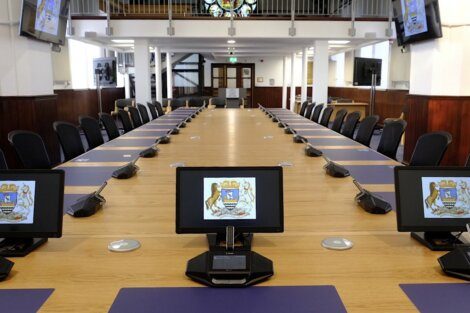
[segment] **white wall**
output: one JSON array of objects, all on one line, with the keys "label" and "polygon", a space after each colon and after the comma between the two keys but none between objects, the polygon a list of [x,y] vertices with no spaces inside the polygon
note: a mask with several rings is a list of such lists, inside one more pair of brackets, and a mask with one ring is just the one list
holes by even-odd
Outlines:
[{"label": "white wall", "polygon": [[69,48],[69,60],[70,64],[72,88],[77,89],[96,88],[94,80],[93,65],[93,59],[96,58],[103,57],[103,49],[97,46],[71,39],[68,40]]},{"label": "white wall", "polygon": [[20,13],[21,1],[15,0],[0,0],[0,49],[1,53],[0,62],[0,96],[17,96],[40,95],[48,95],[53,94],[53,78],[51,48],[49,44],[18,36],[18,24]]},{"label": "white wall", "polygon": [[54,89],[60,89],[71,88],[71,79],[72,81],[70,66],[69,53],[69,49],[68,40],[66,40],[66,44],[61,47],[61,53],[53,52],[52,55],[53,79],[54,81]]},{"label": "white wall", "polygon": [[395,41],[391,47],[390,66],[390,82],[389,89],[409,89],[410,77],[410,70],[411,54],[407,51],[402,53],[401,49]]}]

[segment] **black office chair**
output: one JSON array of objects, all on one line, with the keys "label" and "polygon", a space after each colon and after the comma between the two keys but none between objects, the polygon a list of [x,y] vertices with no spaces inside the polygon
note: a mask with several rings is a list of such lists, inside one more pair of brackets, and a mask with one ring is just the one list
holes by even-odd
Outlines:
[{"label": "black office chair", "polygon": [[319,123],[319,118],[322,111],[324,105],[322,104],[318,104],[320,105],[315,106],[313,110],[313,112],[311,116],[311,120],[315,122],[315,123]]},{"label": "black office chair", "polygon": [[3,152],[0,148],[0,170],[4,170],[8,169],[8,166]]},{"label": "black office chair", "polygon": [[146,106],[143,105],[139,103],[138,102],[137,107],[138,108],[143,124],[144,124],[148,123],[150,120]]},{"label": "black office chair", "polygon": [[156,120],[154,119],[158,118],[158,113],[156,107],[153,103],[147,102],[147,105],[149,109],[152,119],[152,120]]},{"label": "black office chair", "polygon": [[370,146],[370,144],[375,127],[377,124],[379,120],[379,116],[377,115],[370,115],[363,119],[359,126],[358,131],[354,140],[368,147]]},{"label": "black office chair", "polygon": [[128,107],[128,111],[132,120],[132,122],[135,128],[139,127],[143,125],[140,114],[138,109],[134,107]]},{"label": "black office chair", "polygon": [[323,110],[323,114],[321,118],[320,123],[323,126],[328,127],[329,121],[333,111],[333,108],[329,106]]},{"label": "black office chair", "polygon": [[409,165],[412,166],[438,166],[442,160],[445,153],[448,147],[452,141],[452,136],[449,132],[442,131],[433,132],[427,133],[419,137],[417,141],[413,152],[411,158]]},{"label": "black office chair", "polygon": [[22,164],[25,169],[51,169],[51,164],[50,159],[43,140],[39,135],[33,132],[29,131],[20,130],[16,130],[8,133],[8,140],[15,150]]},{"label": "black office chair", "polygon": [[204,99],[202,98],[189,98],[188,103],[190,108],[191,107],[200,107],[204,106]]},{"label": "black office chair", "polygon": [[153,103],[155,106],[157,110],[158,114],[159,117],[164,115],[165,113],[164,111],[161,103],[157,101],[154,101]]},{"label": "black office chair", "polygon": [[465,165],[466,167],[470,167],[470,154],[469,154],[466,161]]},{"label": "black office chair", "polygon": [[347,137],[352,139],[353,138],[355,129],[360,118],[360,112],[356,111],[353,112],[347,115],[345,120],[344,125],[341,131],[341,134]]},{"label": "black office chair", "polygon": [[99,117],[104,126],[105,129],[109,140],[112,140],[120,136],[120,133],[115,121],[111,115],[106,113],[99,113]]},{"label": "black office chair", "polygon": [[70,123],[61,121],[57,121],[53,123],[53,128],[58,137],[59,142],[63,152],[64,158],[64,162],[68,161],[84,153],[85,152],[80,135],[79,129],[74,125]]},{"label": "black office chair", "polygon": [[299,113],[299,115],[304,116],[306,110],[308,105],[308,101],[304,101],[301,106]]},{"label": "black office chair", "polygon": [[344,120],[344,119],[347,114],[347,110],[345,109],[340,109],[342,110],[337,111],[334,121],[333,121],[331,129],[336,132],[339,133],[340,133]]},{"label": "black office chair", "polygon": [[186,100],[181,98],[177,98],[179,99],[172,99],[170,102],[170,106],[172,111],[177,109],[181,107],[185,107],[186,105]]},{"label": "black office chair", "polygon": [[385,123],[383,130],[378,146],[377,151],[390,158],[396,159],[396,154],[403,134],[407,125],[406,121],[402,120],[396,120]]},{"label": "black office chair", "polygon": [[125,133],[132,131],[134,128],[134,127],[129,116],[129,114],[127,111],[120,109],[118,111],[118,118],[119,118],[121,122]]},{"label": "black office chair", "polygon": [[79,116],[79,123],[81,128],[84,132],[88,145],[88,149],[90,150],[94,148],[103,144],[104,142],[99,123],[97,120],[91,117],[87,116]]},{"label": "black office chair", "polygon": [[315,107],[315,103],[311,103],[313,104],[308,104],[306,109],[304,113],[304,117],[309,118],[307,119],[311,119],[312,112],[314,107]]},{"label": "black office chair", "polygon": [[224,98],[216,97],[218,98],[211,98],[211,104],[217,108],[225,108],[226,102]]}]

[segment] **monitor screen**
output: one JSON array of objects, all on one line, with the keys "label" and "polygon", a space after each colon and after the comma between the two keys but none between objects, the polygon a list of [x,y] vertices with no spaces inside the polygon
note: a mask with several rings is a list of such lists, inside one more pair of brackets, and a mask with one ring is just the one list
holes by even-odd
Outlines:
[{"label": "monitor screen", "polygon": [[395,167],[395,180],[397,204],[398,231],[439,231],[454,232],[466,230],[466,224],[470,222],[470,168],[456,167]]},{"label": "monitor screen", "polygon": [[0,173],[0,238],[6,238],[61,237],[62,231],[63,204],[64,184],[64,172],[61,170],[2,170]]},{"label": "monitor screen", "polygon": [[442,32],[438,0],[392,0],[398,44],[403,45],[418,41],[438,38],[442,37]]},{"label": "monitor screen", "polygon": [[20,35],[31,37],[36,39],[61,45],[65,45],[65,37],[69,6],[69,0],[23,0],[22,13],[21,11]]},{"label": "monitor screen", "polygon": [[283,232],[283,188],[282,167],[181,167],[177,169],[176,204],[176,233],[225,233],[225,226],[234,226],[237,232]]},{"label": "monitor screen", "polygon": [[381,85],[381,74],[382,60],[380,59],[368,58],[364,58],[356,57],[354,61],[354,73],[353,82],[354,86],[372,86],[372,74],[376,73],[376,86]]}]

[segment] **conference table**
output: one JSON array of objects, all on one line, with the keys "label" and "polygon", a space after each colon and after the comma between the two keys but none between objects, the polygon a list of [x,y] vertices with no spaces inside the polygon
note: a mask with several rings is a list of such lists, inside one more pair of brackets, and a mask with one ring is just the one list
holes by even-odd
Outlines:
[{"label": "conference table", "polygon": [[[97,189],[105,179],[109,183],[102,193],[107,202],[101,211],[88,218],[75,218],[64,214],[63,238],[52,239],[26,257],[12,259],[16,264],[10,277],[0,284],[0,300],[5,312],[16,312],[4,308],[4,300],[11,295],[18,303],[36,300],[41,312],[184,312],[217,312],[211,308],[225,307],[225,312],[283,312],[283,305],[289,305],[285,312],[414,312],[421,308],[445,304],[459,295],[466,284],[437,284],[461,282],[443,274],[436,259],[444,253],[431,251],[416,242],[406,233],[397,233],[395,211],[385,215],[373,215],[365,212],[353,200],[358,191],[352,182],[352,177],[336,178],[325,175],[323,158],[307,157],[304,153],[304,144],[298,144],[259,109],[205,109],[165,145],[159,145],[160,152],[155,158],[139,159],[137,163],[140,168],[136,176],[125,180],[110,179],[110,172],[137,157],[138,153],[194,113],[195,109],[182,108],[163,116],[59,166],[66,173],[65,208],[80,197]],[[200,234],[176,235],[175,230],[175,174],[177,166],[276,166],[283,163],[285,233],[254,234],[253,250],[273,260],[275,275],[258,286],[241,289],[217,289],[202,287],[185,276],[186,261],[208,249],[206,237]],[[393,168],[401,164],[374,151],[287,110],[270,108],[271,113],[294,129],[331,159],[345,166],[364,187],[391,202],[394,208]],[[132,252],[124,253],[109,252],[107,247],[110,242],[124,238],[140,240],[142,247]],[[321,240],[331,236],[347,238],[354,243],[353,249],[342,251],[327,250],[321,246]]]}]

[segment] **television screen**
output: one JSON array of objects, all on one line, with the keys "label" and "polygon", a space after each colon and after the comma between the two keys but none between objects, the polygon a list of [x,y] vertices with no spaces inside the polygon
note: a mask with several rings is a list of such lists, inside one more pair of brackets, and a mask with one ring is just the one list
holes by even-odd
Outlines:
[{"label": "television screen", "polygon": [[397,35],[398,45],[404,45],[418,41],[438,38],[442,37],[442,32],[438,0],[393,0],[393,9]]},{"label": "television screen", "polygon": [[282,167],[178,167],[177,172],[176,205],[176,233],[220,233],[225,232],[225,226],[234,226],[238,232],[283,232],[283,200]]},{"label": "television screen", "polygon": [[37,39],[43,41],[61,45],[65,45],[65,37],[69,5],[69,0],[23,0],[20,25],[20,35]]},{"label": "television screen", "polygon": [[380,59],[366,58],[362,58],[356,57],[354,61],[354,69],[353,86],[372,86],[372,74],[375,73],[376,75],[376,86],[379,86],[381,83],[381,74],[382,60]]}]

